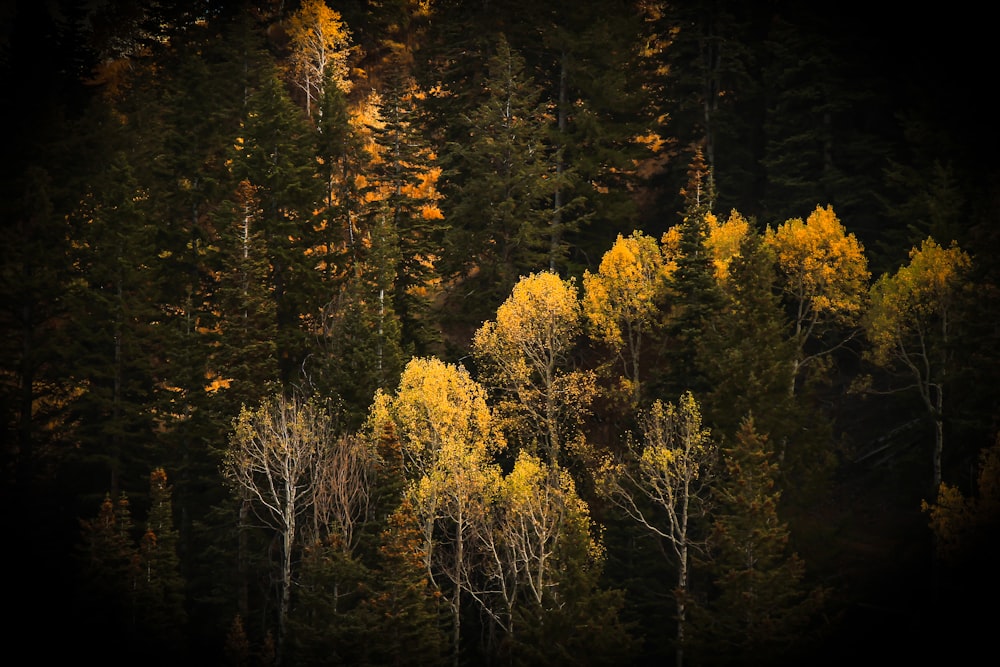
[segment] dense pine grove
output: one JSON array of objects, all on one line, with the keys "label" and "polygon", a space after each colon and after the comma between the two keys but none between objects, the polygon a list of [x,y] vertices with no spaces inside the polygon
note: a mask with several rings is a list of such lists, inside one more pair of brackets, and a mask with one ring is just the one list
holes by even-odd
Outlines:
[{"label": "dense pine grove", "polygon": [[988,649],[999,579],[990,557],[1000,522],[1000,307],[997,141],[974,71],[987,56],[986,28],[972,17],[875,15],[859,3],[618,0],[60,1],[11,3],[3,9],[0,57],[8,118],[0,180],[2,481],[9,609],[4,624],[10,651],[30,661],[95,659],[104,664],[333,665],[837,665],[865,660],[962,661]]}]

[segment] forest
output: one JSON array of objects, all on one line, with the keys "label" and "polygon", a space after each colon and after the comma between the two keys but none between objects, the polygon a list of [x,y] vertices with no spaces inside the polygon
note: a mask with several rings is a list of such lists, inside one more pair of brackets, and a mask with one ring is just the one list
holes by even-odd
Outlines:
[{"label": "forest", "polygon": [[862,3],[726,0],[148,0],[15,0],[0,13],[0,69],[7,102],[0,200],[0,385],[3,530],[9,587],[8,652],[30,662],[97,660],[106,665],[611,666],[836,665],[879,660],[958,663],[990,651],[999,583],[992,537],[1000,528],[1000,168],[987,81],[974,69],[992,58],[987,23],[961,12],[876,16]]}]

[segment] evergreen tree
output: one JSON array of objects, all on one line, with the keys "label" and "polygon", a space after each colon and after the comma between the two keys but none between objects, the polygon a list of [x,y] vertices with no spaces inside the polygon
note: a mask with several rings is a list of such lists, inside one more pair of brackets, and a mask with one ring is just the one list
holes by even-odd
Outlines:
[{"label": "evergreen tree", "polygon": [[698,342],[702,337],[709,321],[722,306],[721,293],[715,278],[713,258],[707,247],[710,220],[715,197],[714,184],[710,169],[703,159],[701,150],[696,148],[689,172],[688,185],[683,192],[686,203],[683,219],[679,226],[678,254],[666,296],[668,307],[663,309],[667,316],[665,345],[669,374],[661,379],[660,396],[664,391],[669,395],[684,391],[704,393],[710,388],[698,358]]},{"label": "evergreen tree", "polygon": [[867,183],[878,178],[884,166],[880,157],[887,153],[884,141],[877,140],[868,128],[887,121],[878,115],[880,90],[870,62],[860,62],[854,68],[829,36],[837,33],[835,19],[822,11],[800,16],[793,6],[774,19],[765,44],[766,64],[760,72],[768,102],[762,127],[767,139],[759,159],[767,174],[766,190],[763,194],[761,217],[769,220],[790,218],[821,203],[830,203],[858,228],[877,230],[879,223],[870,212],[878,208]]},{"label": "evergreen tree", "polygon": [[374,665],[418,666],[447,664],[447,638],[444,631],[444,610],[439,598],[429,581],[424,565],[423,538],[410,502],[405,499],[389,517],[379,548],[379,572],[367,604],[370,609],[370,625],[367,629],[372,639],[371,660]]},{"label": "evergreen tree", "polygon": [[419,92],[401,62],[385,83],[378,102],[378,118],[371,128],[375,158],[366,176],[371,180],[374,199],[365,214],[373,248],[380,244],[389,264],[382,267],[391,288],[392,300],[400,323],[403,346],[414,356],[437,351],[440,340],[438,328],[432,317],[431,300],[440,275],[436,265],[442,253],[442,215],[437,205],[436,183],[440,169],[436,166],[433,152],[422,137],[418,104]]},{"label": "evergreen tree", "polygon": [[315,153],[302,113],[292,103],[276,70],[265,70],[259,87],[248,99],[243,137],[238,138],[241,153],[233,165],[237,180],[247,180],[256,188],[261,216],[261,228],[268,255],[268,291],[274,302],[276,322],[275,341],[282,384],[287,386],[297,379],[307,349],[307,336],[301,319],[318,316],[320,305],[320,274],[315,270],[316,224],[313,213],[323,196],[322,182],[316,178]]},{"label": "evergreen tree", "polygon": [[186,636],[185,583],[181,573],[178,549],[178,534],[174,526],[171,488],[167,484],[167,478],[164,470],[160,468],[150,473],[150,508],[145,531],[139,543],[138,560],[137,608],[140,627],[145,635],[148,649],[164,656],[184,656]]},{"label": "evergreen tree", "polygon": [[108,478],[106,483],[113,495],[124,489],[138,487],[139,468],[149,469],[149,445],[155,441],[150,403],[152,398],[155,360],[148,351],[161,348],[158,273],[158,251],[147,198],[136,178],[128,155],[118,151],[93,176],[89,189],[72,217],[74,248],[72,261],[76,274],[70,294],[72,333],[68,339],[72,364],[68,371],[84,389],[74,404],[82,445],[78,454],[87,467]]},{"label": "evergreen tree", "polygon": [[715,505],[712,539],[713,555],[709,565],[714,585],[707,604],[692,608],[692,651],[708,664],[735,664],[752,655],[755,664],[779,664],[796,649],[808,645],[810,624],[820,611],[825,591],[820,588],[809,590],[804,582],[805,566],[798,554],[789,551],[789,529],[778,517],[780,492],[776,487],[778,465],[773,463],[766,436],[758,434],[752,416],[748,416],[742,423],[732,446],[722,449],[725,472],[714,487]]},{"label": "evergreen tree", "polygon": [[139,575],[138,556],[134,541],[130,504],[126,493],[115,497],[108,493],[101,504],[98,515],[92,519],[80,521],[79,561],[81,574],[76,613],[77,620],[91,631],[97,631],[98,627],[113,627],[129,641],[135,640],[135,584]]},{"label": "evergreen tree", "polygon": [[546,144],[546,112],[537,86],[524,71],[524,61],[501,34],[488,65],[488,76],[483,84],[486,97],[469,115],[465,124],[468,136],[448,146],[447,215],[448,221],[446,271],[459,279],[452,298],[462,300],[454,309],[466,319],[477,324],[500,305],[519,278],[547,265],[550,248],[549,227],[551,212],[553,156]]}]

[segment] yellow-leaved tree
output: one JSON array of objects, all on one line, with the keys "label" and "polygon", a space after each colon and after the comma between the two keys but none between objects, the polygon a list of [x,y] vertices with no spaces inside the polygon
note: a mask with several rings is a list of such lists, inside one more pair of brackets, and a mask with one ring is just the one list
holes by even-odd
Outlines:
[{"label": "yellow-leaved tree", "polygon": [[404,468],[408,483],[406,494],[422,531],[424,564],[430,581],[448,603],[452,612],[453,663],[458,666],[461,641],[462,602],[465,598],[482,599],[478,560],[479,535],[488,529],[489,508],[498,492],[502,472],[491,456],[505,445],[502,436],[495,430],[484,390],[464,368],[429,357],[411,359],[402,373],[398,389],[393,397],[378,390],[369,416],[368,431],[374,434],[382,432],[387,421],[391,424],[398,435],[404,458]]},{"label": "yellow-leaved tree", "polygon": [[959,488],[945,483],[939,485],[935,503],[921,502],[921,509],[928,514],[930,527],[934,535],[938,557],[959,566],[966,565],[968,560],[984,552],[983,545],[991,539],[1000,523],[1000,435],[993,445],[980,451],[978,474],[973,495],[965,496]]},{"label": "yellow-leaved tree", "polygon": [[683,663],[690,552],[703,546],[693,537],[692,522],[707,513],[711,489],[709,485],[718,455],[718,445],[712,440],[710,430],[703,426],[700,408],[692,393],[684,392],[676,404],[657,401],[645,412],[639,415],[642,442],[629,441],[629,461],[605,460],[598,475],[598,488],[602,495],[626,515],[655,535],[663,539],[676,558],[677,569],[676,600],[677,634],[676,665],[680,667]]},{"label": "yellow-leaved tree", "polygon": [[769,227],[765,232],[765,241],[774,249],[783,292],[793,311],[794,337],[798,352],[793,363],[794,369],[790,392],[795,393],[796,382],[805,366],[820,361],[855,336],[858,323],[862,314],[870,276],[863,246],[854,234],[848,233],[831,206],[817,206],[804,222],[801,218],[791,219],[773,229]]},{"label": "yellow-leaved tree", "polygon": [[941,484],[944,441],[945,386],[953,354],[950,344],[952,332],[957,323],[955,317],[957,298],[962,290],[968,288],[967,273],[971,266],[971,257],[954,243],[946,249],[930,238],[911,250],[909,262],[894,273],[881,276],[872,287],[864,324],[871,347],[866,356],[878,366],[888,369],[901,371],[906,380],[906,385],[890,391],[915,388],[934,424],[933,482],[935,489]]},{"label": "yellow-leaved tree", "polygon": [[585,271],[583,277],[583,309],[589,323],[593,337],[607,344],[620,358],[626,369],[627,377],[622,380],[633,406],[638,404],[640,393],[640,359],[644,338],[651,333],[660,319],[659,309],[667,288],[669,267],[656,239],[636,230],[628,238],[619,234],[614,244],[603,256],[597,273]]},{"label": "yellow-leaved tree", "polygon": [[350,87],[348,75],[348,59],[351,50],[350,33],[339,12],[329,8],[325,0],[304,0],[300,7],[288,20],[287,29],[291,50],[290,63],[290,73],[295,86],[302,90],[305,97],[306,114],[311,117],[314,108],[323,96],[324,87],[330,82],[347,92]]},{"label": "yellow-leaved tree", "polygon": [[520,278],[505,302],[498,308],[495,320],[485,322],[473,336],[472,349],[481,369],[483,382],[498,393],[497,405],[505,426],[521,447],[541,453],[551,464],[558,464],[564,447],[584,444],[578,422],[587,412],[596,390],[596,380],[592,371],[572,369],[570,355],[582,330],[582,310],[574,279],[561,279],[555,272],[543,271]]}]

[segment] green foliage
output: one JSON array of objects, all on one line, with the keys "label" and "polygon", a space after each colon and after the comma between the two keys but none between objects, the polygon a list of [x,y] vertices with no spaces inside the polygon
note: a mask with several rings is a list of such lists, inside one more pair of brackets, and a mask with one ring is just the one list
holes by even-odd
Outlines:
[{"label": "green foliage", "polygon": [[448,257],[450,261],[446,271],[460,280],[463,301],[477,304],[472,312],[463,304],[463,315],[489,314],[503,301],[519,278],[547,264],[550,248],[554,159],[545,139],[548,111],[540,99],[541,91],[525,70],[524,60],[501,34],[494,54],[487,63],[488,74],[482,85],[484,99],[464,120],[465,136],[447,146],[446,201]]},{"label": "green foliage", "polygon": [[712,556],[706,565],[712,573],[712,588],[706,601],[693,607],[691,619],[691,652],[708,664],[731,664],[744,656],[753,655],[760,664],[775,664],[801,645],[808,645],[810,625],[821,611],[823,598],[827,593],[821,589],[808,590],[804,582],[805,565],[798,554],[790,551],[788,526],[779,517],[778,466],[767,444],[767,437],[757,432],[754,420],[751,416],[743,420],[732,446],[723,449],[724,474],[720,474],[714,487],[715,502],[713,511]]},{"label": "green foliage", "polygon": [[174,526],[172,496],[172,489],[168,485],[165,471],[161,467],[150,474],[150,508],[145,531],[140,540],[138,554],[137,612],[138,622],[149,642],[149,648],[164,654],[183,655],[185,650],[187,616],[185,606],[185,593],[186,583],[182,575],[178,544],[178,534]]}]

